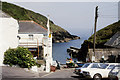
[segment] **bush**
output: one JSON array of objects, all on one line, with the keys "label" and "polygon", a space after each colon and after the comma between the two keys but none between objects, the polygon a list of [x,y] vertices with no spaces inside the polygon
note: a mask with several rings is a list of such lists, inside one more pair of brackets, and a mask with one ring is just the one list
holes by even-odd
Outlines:
[{"label": "bush", "polygon": [[33,60],[33,55],[32,54],[27,48],[19,47],[15,49],[9,49],[5,52],[4,56],[4,60],[3,63],[6,64],[10,65],[10,66],[14,65],[18,65],[23,68],[30,68],[35,65],[36,65],[36,63],[34,59]]}]

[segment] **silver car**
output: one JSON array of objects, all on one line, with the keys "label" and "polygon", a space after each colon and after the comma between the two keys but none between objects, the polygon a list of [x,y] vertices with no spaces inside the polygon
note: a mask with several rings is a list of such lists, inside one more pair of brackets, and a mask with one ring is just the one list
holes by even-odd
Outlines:
[{"label": "silver car", "polygon": [[115,65],[117,66],[113,67],[114,68],[110,71],[109,76],[108,76],[110,80],[120,80],[120,65]]}]

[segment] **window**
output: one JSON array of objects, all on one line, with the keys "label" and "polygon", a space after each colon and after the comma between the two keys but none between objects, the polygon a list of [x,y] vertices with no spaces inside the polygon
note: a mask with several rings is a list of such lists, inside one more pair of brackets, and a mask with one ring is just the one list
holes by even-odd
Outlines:
[{"label": "window", "polygon": [[120,65],[114,67],[113,68],[110,73],[115,74],[117,75],[120,71]]},{"label": "window", "polygon": [[86,68],[91,64],[84,64],[82,68]]},{"label": "window", "polygon": [[22,38],[19,36],[16,37],[20,40]]},{"label": "window", "polygon": [[98,64],[94,64],[90,67],[93,68],[99,68],[99,65]]},{"label": "window", "polygon": [[109,65],[107,64],[100,64],[100,68],[103,69],[107,69],[105,68]]},{"label": "window", "polygon": [[116,65],[111,65],[106,69],[111,69]]},{"label": "window", "polygon": [[33,40],[33,34],[29,34],[28,37],[29,35],[29,39]]},{"label": "window", "polygon": [[114,72],[119,72],[120,71],[120,67],[113,67],[115,68],[111,71]]}]

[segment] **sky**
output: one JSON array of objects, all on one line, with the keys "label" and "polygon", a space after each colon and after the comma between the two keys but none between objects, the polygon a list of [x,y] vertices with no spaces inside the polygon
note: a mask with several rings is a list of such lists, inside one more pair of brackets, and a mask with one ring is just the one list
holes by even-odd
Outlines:
[{"label": "sky", "polygon": [[20,6],[33,11],[41,14],[45,16],[50,15],[50,19],[56,24],[60,26],[68,31],[72,34],[77,35],[79,36],[87,39],[89,37],[93,34],[94,25],[94,21],[95,7],[98,6],[98,15],[97,30],[99,30],[105,27],[110,24],[114,23],[114,22],[118,21],[118,2],[108,2],[110,1],[104,2],[98,2],[100,1],[94,2],[77,2],[78,1],[72,2],[41,2],[32,2],[28,1],[30,2],[10,2]]}]

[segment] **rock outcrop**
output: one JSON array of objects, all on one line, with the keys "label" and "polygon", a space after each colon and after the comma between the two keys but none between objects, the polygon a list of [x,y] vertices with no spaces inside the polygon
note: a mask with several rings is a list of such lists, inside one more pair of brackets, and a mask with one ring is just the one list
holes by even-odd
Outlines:
[{"label": "rock outcrop", "polygon": [[66,42],[70,42],[68,41],[73,40],[80,39],[80,37],[73,35],[69,34],[71,33],[65,32],[53,32],[53,43]]}]

